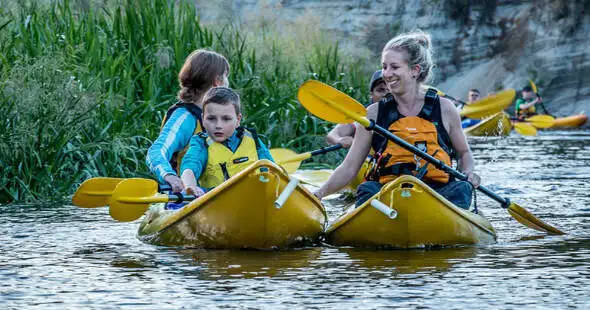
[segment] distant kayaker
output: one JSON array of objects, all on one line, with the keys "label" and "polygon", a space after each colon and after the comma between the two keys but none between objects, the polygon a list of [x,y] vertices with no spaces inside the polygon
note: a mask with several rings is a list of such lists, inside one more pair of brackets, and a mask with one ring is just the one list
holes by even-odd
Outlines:
[{"label": "distant kayaker", "polygon": [[203,100],[203,126],[205,131],[193,136],[190,141],[190,147],[184,157],[181,166],[182,173],[181,178],[185,187],[186,193],[201,196],[207,191],[219,185],[234,175],[243,170],[259,159],[266,159],[274,161],[268,149],[260,140],[253,130],[240,127],[240,122],[242,118],[240,100],[239,95],[227,87],[214,87],[207,92]]},{"label": "distant kayaker", "polygon": [[[459,113],[453,103],[445,98],[440,98],[435,90],[424,90],[420,86],[430,78],[433,65],[430,35],[421,31],[400,35],[390,40],[383,49],[381,58],[383,78],[390,92],[386,99],[368,107],[367,118],[376,120],[377,124],[389,130],[408,142],[422,149],[450,166],[452,158],[457,158],[460,170],[468,176],[468,180],[476,187],[480,185],[480,177],[474,173],[474,160],[461,126]],[[359,206],[379,191],[384,184],[403,174],[417,174],[417,170],[424,174],[423,180],[440,194],[461,208],[468,209],[471,203],[472,187],[468,182],[454,180],[445,173],[394,143],[358,125],[352,146],[345,159],[326,183],[315,194],[320,198],[335,192],[349,183],[357,174],[371,148],[380,156],[368,179],[358,187],[356,204]]]},{"label": "distant kayaker", "polygon": [[202,99],[205,93],[213,86],[229,86],[228,77],[231,68],[226,58],[216,52],[205,50],[196,50],[189,55],[179,73],[178,78],[181,89],[178,94],[178,102],[169,108],[163,122],[159,136],[148,150],[146,161],[149,168],[157,177],[160,183],[169,183],[175,193],[184,190],[184,185],[180,179],[178,169],[182,158],[188,147],[191,137],[195,134],[202,131]]},{"label": "distant kayaker", "polygon": [[[343,148],[349,148],[352,144],[354,136],[355,130],[355,124],[339,124],[331,130],[328,134],[326,138],[328,143],[332,145],[338,144],[342,144]],[[382,70],[378,70],[373,73],[369,86],[370,92],[370,100],[369,104],[375,103],[382,99],[388,92],[387,88],[384,81],[383,82]]]},{"label": "distant kayaker", "polygon": [[525,86],[521,92],[521,98],[517,99],[515,105],[515,114],[518,119],[523,120],[527,117],[532,116],[536,114],[536,109],[535,105],[543,102],[542,98],[535,93],[530,86]]},{"label": "distant kayaker", "polygon": [[[469,105],[479,100],[480,98],[480,91],[474,88],[469,90],[468,95],[468,100],[465,105]],[[464,117],[466,118],[462,118],[462,120],[461,124],[462,128],[465,128],[473,126],[479,123],[482,120],[468,118]]]}]

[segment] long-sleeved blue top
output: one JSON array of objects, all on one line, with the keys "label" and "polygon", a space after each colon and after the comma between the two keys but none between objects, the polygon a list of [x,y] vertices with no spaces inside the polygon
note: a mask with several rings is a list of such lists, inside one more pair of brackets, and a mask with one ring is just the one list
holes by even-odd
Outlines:
[{"label": "long-sleeved blue top", "polygon": [[[196,135],[190,139],[190,147],[183,158],[181,166],[181,172],[187,169],[192,170],[197,181],[199,179],[206,167],[208,159],[208,153],[206,144],[203,138]],[[232,136],[222,143],[233,152],[236,151],[240,144],[241,140],[237,135],[238,131],[236,130]],[[274,162],[269,150],[258,138],[258,143],[257,154],[259,159],[267,159]]]},{"label": "long-sleeved blue top", "polygon": [[160,134],[148,150],[146,162],[151,172],[157,176],[160,183],[166,183],[163,178],[169,174],[176,175],[176,172],[170,164],[170,160],[175,152],[180,151],[189,144],[190,140],[194,133],[198,119],[185,108],[179,108],[174,111],[161,130]]}]

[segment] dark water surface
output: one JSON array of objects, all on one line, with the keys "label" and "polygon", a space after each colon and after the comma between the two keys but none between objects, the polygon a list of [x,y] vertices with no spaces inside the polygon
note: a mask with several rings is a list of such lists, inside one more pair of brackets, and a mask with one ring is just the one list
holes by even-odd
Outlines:
[{"label": "dark water surface", "polygon": [[[490,246],[435,250],[379,251],[326,246],[278,252],[234,251],[213,251],[153,246],[139,241],[135,236],[139,223],[120,223],[110,219],[107,208],[81,209],[71,206],[0,206],[0,309],[42,308],[47,309],[110,308],[286,308],[358,309],[391,308],[474,309],[590,308],[590,167],[590,132],[552,131],[525,138],[515,135],[502,139],[475,139],[470,141],[476,158],[478,171],[490,189],[517,202],[540,218],[570,233],[565,236],[546,236],[519,224],[494,202],[479,194],[479,206],[498,231],[498,243]],[[327,206],[332,218],[342,210],[342,206]]]}]

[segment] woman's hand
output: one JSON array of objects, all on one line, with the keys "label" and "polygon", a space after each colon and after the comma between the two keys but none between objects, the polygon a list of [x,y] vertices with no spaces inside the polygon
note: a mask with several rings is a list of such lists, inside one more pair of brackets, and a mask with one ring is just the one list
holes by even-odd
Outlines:
[{"label": "woman's hand", "polygon": [[171,187],[173,192],[181,192],[185,187],[181,179],[177,176],[172,174],[169,174],[165,176],[164,179]]},{"label": "woman's hand", "polygon": [[186,185],[185,190],[188,195],[194,195],[195,197],[199,197],[204,195],[205,194],[204,190],[197,186],[187,186]]},{"label": "woman's hand", "polygon": [[481,177],[475,173],[472,172],[467,174],[468,179],[466,180],[469,182],[476,188],[481,184]]},{"label": "woman's hand", "polygon": [[314,190],[313,195],[321,201],[323,196],[322,195],[320,191],[320,189],[319,189],[315,191]]},{"label": "woman's hand", "polygon": [[344,136],[346,137],[341,137],[338,141],[339,145],[340,144],[346,149],[350,148],[354,140],[354,138],[350,136]]}]

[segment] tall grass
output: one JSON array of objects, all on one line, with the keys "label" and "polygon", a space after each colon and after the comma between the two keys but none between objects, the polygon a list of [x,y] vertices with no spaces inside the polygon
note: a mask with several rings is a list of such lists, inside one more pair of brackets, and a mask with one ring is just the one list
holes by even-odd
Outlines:
[{"label": "tall grass", "polygon": [[178,89],[176,75],[188,54],[196,48],[208,48],[224,54],[231,62],[230,85],[239,91],[243,99],[247,125],[256,127],[271,147],[289,147],[299,151],[306,151],[322,145],[325,133],[332,126],[309,115],[296,101],[296,89],[303,81],[312,78],[324,81],[358,98],[366,98],[366,82],[369,74],[358,64],[361,59],[342,56],[338,45],[321,37],[299,43],[271,29],[253,32],[235,24],[220,25],[214,29],[200,25],[197,11],[190,1],[145,0],[119,0],[96,6],[84,6],[77,2],[64,0],[46,3],[28,2],[11,9],[1,8],[0,21],[0,113],[0,201],[31,201],[60,199],[72,193],[82,180],[95,176],[129,177],[150,175],[144,163],[146,150],[159,131],[159,125],[167,107],[173,103]]}]

